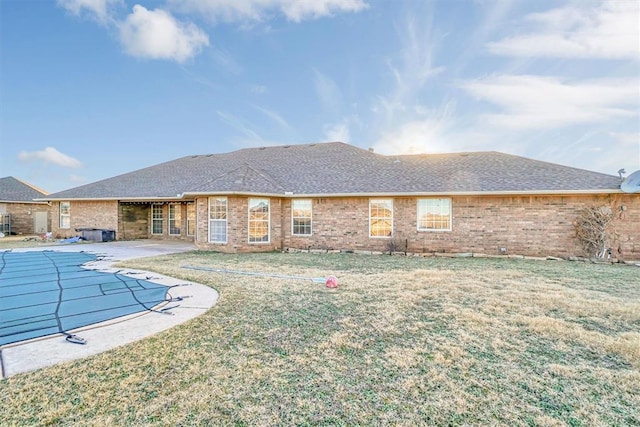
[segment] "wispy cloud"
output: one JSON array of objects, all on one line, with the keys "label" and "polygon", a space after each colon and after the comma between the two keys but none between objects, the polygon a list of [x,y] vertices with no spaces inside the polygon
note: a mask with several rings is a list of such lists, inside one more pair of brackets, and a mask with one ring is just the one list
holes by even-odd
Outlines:
[{"label": "wispy cloud", "polygon": [[446,35],[438,30],[434,23],[434,3],[425,3],[422,8],[406,13],[402,21],[394,25],[399,42],[399,47],[396,55],[387,58],[386,63],[394,79],[388,92],[378,96],[372,107],[374,125],[378,131],[374,146],[377,151],[387,154],[402,153],[429,152],[440,151],[445,148],[444,134],[451,129],[455,102],[447,100],[439,103],[437,107],[431,106],[431,87],[429,83],[440,76],[446,69],[435,60],[436,53]]},{"label": "wispy cloud", "polygon": [[638,99],[640,99],[640,89],[636,79],[602,79],[577,81],[559,78],[530,75],[499,75],[462,82],[460,87],[478,99],[488,102],[502,108],[501,112],[480,115],[480,120],[489,125],[524,130],[554,128],[577,124],[604,121],[618,117],[632,117],[637,114]]},{"label": "wispy cloud", "polygon": [[424,13],[407,16],[403,23],[395,26],[401,42],[399,65],[393,60],[388,60],[388,65],[394,76],[397,84],[395,98],[400,99],[415,94],[416,90],[423,89],[428,80],[445,71],[445,66],[435,66],[434,55],[445,35],[437,33],[433,24],[433,10],[429,8]]},{"label": "wispy cloud", "polygon": [[59,151],[52,147],[46,147],[45,149],[37,151],[21,151],[18,155],[18,160],[22,162],[29,162],[36,161],[45,164],[52,164],[67,168],[79,168],[83,166],[80,161]]},{"label": "wispy cloud", "polygon": [[255,105],[251,105],[256,109],[261,112],[280,127],[284,131],[289,132],[293,129],[288,122],[278,113],[272,110]]},{"label": "wispy cloud", "polygon": [[222,0],[168,0],[172,9],[185,13],[196,13],[204,16],[213,22],[239,22],[248,21],[261,22],[270,18],[275,14],[280,14],[285,16],[287,20],[294,22],[331,16],[337,13],[352,12],[359,12],[369,7],[363,0],[236,0],[232,1]]},{"label": "wispy cloud", "polygon": [[328,112],[335,114],[339,114],[342,104],[342,92],[336,83],[330,78],[317,70],[314,69],[314,87],[319,100],[323,108]]},{"label": "wispy cloud", "polygon": [[640,45],[638,37],[640,30],[640,4],[636,1],[624,1],[584,2],[575,2],[564,7],[527,15],[524,19],[525,23],[536,27],[534,31],[524,34],[517,35],[486,44],[489,52],[498,55],[517,57],[593,58],[640,60]]},{"label": "wispy cloud", "polygon": [[76,16],[80,16],[85,15],[101,24],[106,24],[112,21],[114,9],[125,4],[123,0],[57,0],[57,4],[62,7],[70,13]]},{"label": "wispy cloud", "polygon": [[180,22],[167,12],[161,9],[149,10],[139,5],[135,5],[131,14],[119,26],[120,40],[127,54],[132,56],[144,58],[174,60],[178,62],[183,62],[197,54],[203,47],[209,45],[208,36],[194,24]]},{"label": "wispy cloud", "polygon": [[219,118],[228,125],[246,137],[250,140],[251,144],[262,143],[264,142],[264,139],[257,133],[252,129],[253,126],[249,123],[242,119],[229,113],[221,111],[215,111]]},{"label": "wispy cloud", "polygon": [[611,132],[609,135],[619,144],[631,148],[635,147],[640,150],[640,133],[636,132]]},{"label": "wispy cloud", "polygon": [[267,86],[263,85],[255,84],[250,87],[250,91],[252,94],[261,95],[266,93],[268,89],[267,90]]},{"label": "wispy cloud", "polygon": [[345,121],[331,125],[325,125],[324,132],[326,141],[336,142],[336,141],[340,142],[349,143],[351,138],[350,135],[349,123],[345,120]]}]

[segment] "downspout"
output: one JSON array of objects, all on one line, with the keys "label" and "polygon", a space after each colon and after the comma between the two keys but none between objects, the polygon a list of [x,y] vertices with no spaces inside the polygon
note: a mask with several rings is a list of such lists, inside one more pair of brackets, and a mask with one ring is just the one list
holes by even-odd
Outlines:
[{"label": "downspout", "polygon": [[280,246],[280,250],[283,251],[284,250],[285,232],[285,227],[284,229],[285,221],[285,216],[284,214],[285,210],[284,205],[285,199],[281,198],[280,200],[281,210],[281,223],[280,240],[281,242]]},{"label": "downspout", "polygon": [[198,206],[200,198],[196,197],[194,201],[195,207],[195,216],[196,214],[195,221],[195,230],[194,237],[195,241],[194,242],[196,246],[197,247],[198,247],[199,237],[199,206]]}]

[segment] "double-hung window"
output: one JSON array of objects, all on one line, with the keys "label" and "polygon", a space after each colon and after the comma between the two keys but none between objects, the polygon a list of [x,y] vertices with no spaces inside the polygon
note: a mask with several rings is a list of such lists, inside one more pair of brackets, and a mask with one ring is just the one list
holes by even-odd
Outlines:
[{"label": "double-hung window", "polygon": [[269,199],[250,198],[249,201],[249,215],[248,224],[249,228],[248,233],[249,233],[248,240],[251,243],[270,242],[270,230]]},{"label": "double-hung window", "polygon": [[195,203],[190,203],[188,204],[187,205],[187,235],[190,236],[194,236],[195,234],[196,216],[196,207]]},{"label": "double-hung window", "polygon": [[60,202],[60,228],[63,229],[69,229],[71,225],[70,218],[70,202]]},{"label": "double-hung window", "polygon": [[181,235],[181,218],[182,214],[181,210],[182,204],[169,204],[169,235]]},{"label": "double-hung window", "polygon": [[393,234],[393,199],[371,199],[369,205],[369,233],[370,237],[391,237]]},{"label": "double-hung window", "polygon": [[429,198],[427,199],[418,199],[417,208],[417,227],[418,231],[451,231],[452,225],[451,200],[447,198]]},{"label": "double-hung window", "polygon": [[159,204],[153,204],[152,207],[152,221],[151,234],[163,234],[163,205]]},{"label": "double-hung window", "polygon": [[214,243],[227,243],[227,197],[209,197],[209,242]]},{"label": "double-hung window", "polygon": [[312,201],[304,199],[296,199],[292,201],[292,235],[309,236],[312,234]]}]

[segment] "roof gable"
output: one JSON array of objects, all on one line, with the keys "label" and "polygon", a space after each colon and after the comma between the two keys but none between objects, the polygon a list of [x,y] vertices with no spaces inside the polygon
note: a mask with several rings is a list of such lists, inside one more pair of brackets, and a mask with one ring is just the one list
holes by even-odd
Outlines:
[{"label": "roof gable", "polygon": [[208,182],[193,188],[190,192],[207,192],[211,193],[220,192],[227,192],[232,193],[252,189],[254,193],[269,194],[284,193],[284,188],[273,179],[264,173],[257,170],[247,164],[243,165],[235,169],[225,173]]},{"label": "roof gable", "polygon": [[40,198],[47,195],[48,193],[34,186],[10,176],[8,177],[0,178],[0,202],[34,202],[34,199]]}]

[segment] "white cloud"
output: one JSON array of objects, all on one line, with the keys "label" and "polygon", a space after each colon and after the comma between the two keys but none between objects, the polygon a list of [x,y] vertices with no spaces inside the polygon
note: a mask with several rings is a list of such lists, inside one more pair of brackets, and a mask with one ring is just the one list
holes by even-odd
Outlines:
[{"label": "white cloud", "polygon": [[339,113],[342,103],[342,94],[337,84],[330,78],[316,70],[314,70],[314,84],[317,95],[324,109],[332,113]]},{"label": "white cloud", "polygon": [[235,116],[229,113],[221,111],[216,111],[217,115],[227,124],[246,137],[247,137],[251,144],[259,143],[263,145],[264,140],[259,134],[252,130],[253,125],[247,122],[243,119]]},{"label": "white cloud", "polygon": [[276,112],[256,105],[251,105],[256,109],[261,112],[270,119],[274,122],[284,131],[290,132],[292,129],[288,122],[280,115]]},{"label": "white cloud", "polygon": [[395,65],[393,61],[389,60],[388,65],[396,80],[396,98],[415,96],[415,91],[422,89],[427,81],[445,71],[445,67],[435,65],[434,57],[441,43],[446,36],[438,33],[433,24],[434,18],[434,12],[432,8],[428,8],[425,12],[407,16],[406,20],[400,25],[395,26],[400,39],[401,45],[399,60],[399,66]]},{"label": "white cloud", "polygon": [[23,162],[40,161],[45,164],[53,164],[64,167],[71,168],[78,168],[82,167],[82,163],[78,160],[72,157],[62,153],[53,147],[47,147],[43,150],[30,152],[22,151],[18,154],[18,160]]},{"label": "white cloud", "polygon": [[623,146],[633,147],[640,148],[640,133],[634,132],[624,133],[626,132],[611,132],[609,135],[619,144]]},{"label": "white cloud", "polygon": [[169,0],[169,4],[175,10],[186,13],[200,13],[215,22],[219,21],[231,22],[254,21],[258,22],[268,19],[274,12],[284,15],[289,21],[298,22],[309,19],[316,19],[342,12],[358,12],[369,7],[363,0],[232,0]]},{"label": "white cloud", "polygon": [[350,131],[348,123],[345,121],[340,123],[325,126],[324,130],[325,136],[325,141],[350,143]]},{"label": "white cloud", "polygon": [[620,59],[640,60],[640,45],[638,36],[640,32],[640,3],[631,0],[627,1],[579,2],[545,12],[528,15],[525,20],[537,27],[537,31],[506,38],[486,45],[491,53],[499,55],[521,57],[589,58]]},{"label": "white cloud", "polygon": [[487,124],[501,127],[525,130],[555,128],[582,123],[600,122],[616,118],[627,118],[637,115],[640,92],[636,79],[604,79],[576,81],[569,81],[554,77],[547,77],[528,75],[500,75],[462,82],[459,86],[475,97],[501,107],[503,112],[480,115],[480,119]]},{"label": "white cloud", "polygon": [[119,24],[120,40],[126,52],[131,56],[154,59],[163,59],[183,62],[197,54],[202,47],[210,45],[208,36],[193,23],[183,23],[177,20],[169,13],[161,9],[149,10],[137,4],[133,8],[133,13],[128,16],[125,21]]},{"label": "white cloud", "polygon": [[250,91],[252,94],[261,95],[267,93],[267,87],[268,86],[255,84],[250,87]]},{"label": "white cloud", "polygon": [[375,150],[383,154],[401,154],[436,153],[458,151],[462,148],[458,143],[459,138],[455,137],[455,122],[454,117],[455,103],[449,102],[439,109],[433,110],[420,110],[418,115],[414,119],[406,121],[400,125],[384,132],[374,146]]},{"label": "white cloud", "polygon": [[454,151],[451,140],[454,124],[455,101],[445,96],[438,107],[431,107],[430,102],[435,80],[444,74],[445,67],[437,63],[436,56],[447,35],[437,28],[434,6],[432,2],[423,2],[420,8],[412,8],[406,12],[403,20],[395,25],[399,46],[395,55],[387,59],[387,65],[394,79],[393,85],[387,93],[378,97],[372,108],[375,117],[372,126],[376,128],[377,137],[373,148],[378,152],[385,154],[412,154],[416,153]]},{"label": "white cloud", "polygon": [[280,1],[281,5],[282,11],[289,20],[296,22],[300,22],[306,19],[316,19],[326,16],[330,16],[335,12],[359,12],[367,7],[365,2],[361,0],[288,0],[286,1]]},{"label": "white cloud", "polygon": [[428,84],[443,73],[444,67],[436,64],[435,55],[446,36],[435,27],[434,7],[433,3],[422,3],[420,8],[408,10],[400,23],[396,23],[395,28],[399,43],[398,48],[393,56],[386,58],[386,62],[393,78],[393,83],[385,94],[376,96],[376,100],[371,109],[375,116],[373,126],[379,128],[377,133],[382,135],[405,134],[408,128],[416,129],[416,123],[423,123],[427,115],[432,115],[432,108],[424,105],[425,100],[429,98],[432,86]]},{"label": "white cloud", "polygon": [[114,7],[124,5],[123,0],[57,0],[57,4],[76,16],[80,16],[82,13],[86,13],[93,19],[101,23],[106,23],[112,19],[112,15]]}]

